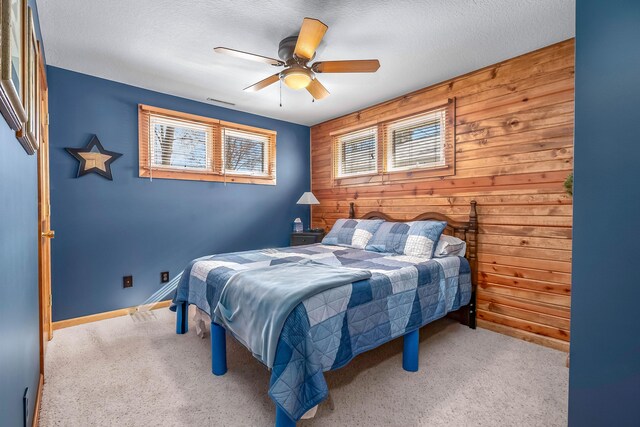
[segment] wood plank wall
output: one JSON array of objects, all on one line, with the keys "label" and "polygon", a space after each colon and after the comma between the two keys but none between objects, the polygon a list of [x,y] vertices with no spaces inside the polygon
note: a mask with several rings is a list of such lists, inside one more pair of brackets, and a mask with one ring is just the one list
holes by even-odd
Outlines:
[{"label": "wood plank wall", "polygon": [[[470,199],[478,202],[479,225],[478,248],[478,319],[479,326],[563,350],[568,350],[569,333],[571,274],[572,199],[563,191],[563,182],[573,167],[574,65],[574,39],[556,44],[312,127],[312,190],[321,203],[312,209],[313,226],[329,229],[338,218],[347,217],[349,202],[356,201],[356,215],[377,209],[400,218],[410,218],[424,211],[439,211],[460,220],[467,220]],[[392,116],[450,97],[456,97],[456,172],[454,176],[347,187],[334,185],[332,177],[331,132]]]}]

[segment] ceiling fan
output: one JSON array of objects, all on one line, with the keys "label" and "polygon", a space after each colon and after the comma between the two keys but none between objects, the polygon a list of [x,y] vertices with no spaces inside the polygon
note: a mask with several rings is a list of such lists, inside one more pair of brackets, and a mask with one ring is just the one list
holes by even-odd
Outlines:
[{"label": "ceiling fan", "polygon": [[285,38],[280,42],[278,53],[280,60],[224,47],[213,48],[215,52],[249,60],[266,63],[278,67],[285,66],[283,70],[244,89],[245,91],[254,92],[261,90],[282,79],[286,86],[296,90],[305,88],[315,99],[320,100],[328,96],[329,92],[316,78],[316,73],[349,73],[376,72],[380,66],[378,59],[359,60],[323,61],[308,64],[315,58],[316,50],[329,26],[316,19],[310,18],[304,18],[299,34]]}]

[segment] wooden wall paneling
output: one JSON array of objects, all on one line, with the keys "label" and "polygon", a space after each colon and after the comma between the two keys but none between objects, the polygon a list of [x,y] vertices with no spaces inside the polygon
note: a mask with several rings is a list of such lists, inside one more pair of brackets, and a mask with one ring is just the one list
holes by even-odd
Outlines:
[{"label": "wooden wall paneling", "polygon": [[[348,217],[349,202],[356,201],[356,214],[377,210],[399,218],[408,219],[423,211],[439,212],[460,220],[467,219],[469,201],[478,201],[478,326],[567,351],[570,334],[571,253],[572,200],[564,191],[562,184],[573,168],[574,40],[568,40],[317,125],[312,127],[312,190],[321,203],[312,212],[312,226],[330,228],[337,219]],[[456,98],[456,170],[453,176],[420,177],[419,172],[399,181],[388,182],[376,177],[364,177],[347,186],[336,186],[332,178],[331,135],[345,129],[382,121],[414,111],[446,98]]]}]

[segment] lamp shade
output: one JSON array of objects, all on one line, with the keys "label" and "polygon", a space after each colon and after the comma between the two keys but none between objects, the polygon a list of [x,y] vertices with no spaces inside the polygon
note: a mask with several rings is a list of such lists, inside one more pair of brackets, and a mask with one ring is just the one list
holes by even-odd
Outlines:
[{"label": "lamp shade", "polygon": [[321,204],[313,194],[312,192],[305,192],[300,198],[297,202],[297,204],[310,205]]}]

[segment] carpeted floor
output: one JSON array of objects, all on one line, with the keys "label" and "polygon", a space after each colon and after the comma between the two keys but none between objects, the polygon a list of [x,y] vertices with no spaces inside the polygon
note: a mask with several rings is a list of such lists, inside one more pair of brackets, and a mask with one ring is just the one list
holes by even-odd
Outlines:
[{"label": "carpeted floor", "polygon": [[[269,372],[242,347],[232,339],[228,341],[228,373],[221,378],[210,374],[210,340],[198,338],[192,328],[187,335],[175,335],[174,314],[167,309],[153,311],[145,320],[127,316],[56,331],[48,347],[40,426],[272,426],[274,422],[274,406],[267,396]],[[315,419],[299,421],[298,426],[446,426],[459,425],[498,426],[563,426],[567,424],[567,393],[568,373],[564,353],[481,329],[471,330],[446,318],[421,329],[420,371],[414,374],[403,371],[401,365],[402,340],[398,339],[359,356],[344,368],[325,374],[336,409],[331,410],[328,403],[321,404]]]}]

